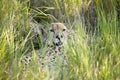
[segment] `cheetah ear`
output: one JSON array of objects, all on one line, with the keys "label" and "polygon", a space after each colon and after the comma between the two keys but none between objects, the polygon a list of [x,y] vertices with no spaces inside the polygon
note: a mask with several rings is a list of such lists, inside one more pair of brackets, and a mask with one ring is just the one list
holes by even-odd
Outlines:
[{"label": "cheetah ear", "polygon": [[51,23],[51,27],[52,27],[56,24],[53,23]]},{"label": "cheetah ear", "polygon": [[46,28],[40,28],[43,40],[47,40],[47,36],[48,38],[47,33],[45,29]]},{"label": "cheetah ear", "polygon": [[54,24],[55,23],[51,23],[51,25],[50,32],[54,32],[53,28]]}]

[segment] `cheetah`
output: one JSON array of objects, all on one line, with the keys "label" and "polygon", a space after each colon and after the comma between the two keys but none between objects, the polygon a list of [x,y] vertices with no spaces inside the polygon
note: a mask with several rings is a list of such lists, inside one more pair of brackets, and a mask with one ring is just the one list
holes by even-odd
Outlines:
[{"label": "cheetah", "polygon": [[62,23],[51,23],[51,25],[50,29],[48,33],[49,37],[46,42],[47,42],[47,47],[43,54],[40,52],[42,50],[35,50],[31,52],[24,56],[23,60],[22,58],[22,63],[24,63],[24,69],[26,68],[26,64],[27,66],[32,60],[33,53],[36,53],[37,57],[38,55],[38,60],[37,60],[40,65],[41,66],[46,68],[51,71],[54,69],[51,69],[55,66],[62,65],[66,65],[67,63],[66,54],[65,56],[64,49],[65,45],[67,45],[68,35],[68,30],[66,26]]}]

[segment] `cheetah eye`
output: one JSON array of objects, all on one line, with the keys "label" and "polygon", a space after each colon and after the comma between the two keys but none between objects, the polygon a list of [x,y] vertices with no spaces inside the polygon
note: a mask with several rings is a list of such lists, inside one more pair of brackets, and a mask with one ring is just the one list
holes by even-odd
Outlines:
[{"label": "cheetah eye", "polygon": [[66,29],[63,29],[64,32]]},{"label": "cheetah eye", "polygon": [[54,32],[54,30],[52,29],[49,30],[52,32]]}]

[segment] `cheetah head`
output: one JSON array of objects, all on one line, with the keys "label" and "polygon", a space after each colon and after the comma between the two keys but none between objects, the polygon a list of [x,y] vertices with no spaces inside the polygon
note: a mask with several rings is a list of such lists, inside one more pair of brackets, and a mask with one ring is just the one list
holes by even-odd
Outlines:
[{"label": "cheetah head", "polygon": [[53,23],[51,24],[50,33],[52,33],[53,43],[55,46],[59,46],[64,45],[67,43],[67,30],[66,26],[62,23]]}]

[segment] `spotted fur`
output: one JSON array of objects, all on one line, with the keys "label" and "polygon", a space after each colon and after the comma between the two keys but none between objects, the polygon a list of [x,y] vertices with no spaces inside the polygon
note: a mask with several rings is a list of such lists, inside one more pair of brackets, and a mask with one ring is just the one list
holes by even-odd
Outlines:
[{"label": "spotted fur", "polygon": [[52,23],[50,28],[49,35],[48,33],[49,38],[45,41],[47,41],[47,46],[46,50],[42,52],[41,50],[35,50],[31,52],[30,51],[27,55],[26,54],[22,60],[22,62],[24,65],[24,70],[25,70],[27,65],[32,61],[33,53],[34,53],[36,54],[38,58],[37,57],[37,62],[41,65],[39,66],[45,67],[50,70],[52,70],[52,67],[55,66],[60,65],[58,64],[62,65],[66,65],[67,64],[67,60],[64,52],[64,48],[67,43],[68,32],[66,26],[62,23]]}]

